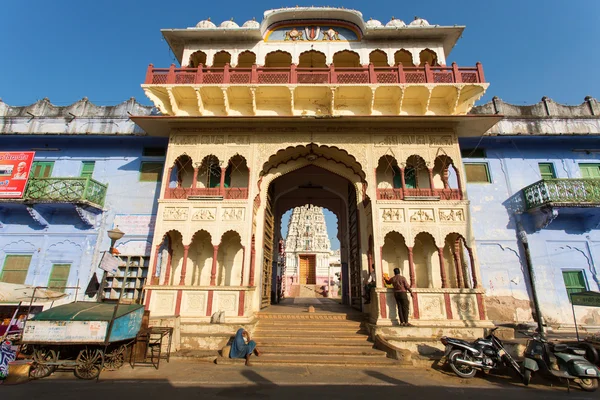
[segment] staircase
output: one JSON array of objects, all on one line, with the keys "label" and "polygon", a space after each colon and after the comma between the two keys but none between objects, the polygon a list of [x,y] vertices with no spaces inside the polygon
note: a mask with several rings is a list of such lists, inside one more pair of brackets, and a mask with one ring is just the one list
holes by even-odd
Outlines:
[{"label": "staircase", "polygon": [[367,334],[362,321],[348,319],[348,315],[337,313],[258,313],[259,321],[252,338],[257,343],[257,347],[262,353],[260,357],[252,357],[252,365],[311,365],[334,366],[390,366],[397,365],[394,360],[386,358],[386,353],[373,348],[373,343],[369,342]]}]

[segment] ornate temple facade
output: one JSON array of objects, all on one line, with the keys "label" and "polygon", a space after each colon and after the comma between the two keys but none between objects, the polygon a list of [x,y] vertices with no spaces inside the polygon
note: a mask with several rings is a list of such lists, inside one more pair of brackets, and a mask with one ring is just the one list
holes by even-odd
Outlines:
[{"label": "ornate temple facade", "polygon": [[317,292],[319,288],[330,285],[330,279],[329,268],[331,252],[331,244],[328,236],[323,209],[317,206],[307,205],[294,208],[289,221],[287,235],[285,242],[286,260],[286,274],[281,278],[286,280],[286,297],[301,296],[304,288]]},{"label": "ornate temple facade", "polygon": [[[407,25],[395,18],[384,26],[376,20],[364,21],[359,11],[333,8],[291,8],[266,11],[262,22],[249,21],[241,27],[229,20],[217,27],[208,19],[191,28],[162,30],[181,67],[159,68],[150,65],[142,88],[162,114],[131,118],[150,135],[169,137],[152,251],[150,284],[146,286],[146,306],[161,323],[181,326],[181,346],[210,346],[188,332],[205,332],[202,327],[216,311],[224,311],[230,322],[251,324],[257,312],[270,304],[281,217],[288,210],[309,204],[331,210],[338,217],[341,254],[343,303],[367,313],[372,324],[391,326],[396,317],[394,296],[380,278],[398,266],[414,288],[411,312],[415,324],[488,326],[461,161],[458,137],[482,135],[501,118],[495,115],[466,115],[488,86],[480,63],[463,68],[447,60],[464,27],[432,25],[420,18]],[[377,276],[376,300],[364,306],[361,289],[372,265]]]}]

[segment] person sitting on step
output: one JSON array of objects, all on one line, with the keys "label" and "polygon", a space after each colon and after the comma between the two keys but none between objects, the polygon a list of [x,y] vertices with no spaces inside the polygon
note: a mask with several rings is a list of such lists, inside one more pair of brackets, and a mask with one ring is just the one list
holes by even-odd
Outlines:
[{"label": "person sitting on step", "polygon": [[246,358],[246,365],[249,366],[250,364],[250,356],[254,353],[257,357],[261,354],[256,347],[256,343],[250,338],[250,334],[241,327],[236,333],[235,337],[231,345],[230,354],[230,358]]},{"label": "person sitting on step", "polygon": [[394,295],[397,305],[399,321],[401,326],[412,326],[408,323],[409,309],[409,300],[406,292],[412,293],[410,286],[407,281],[406,278],[401,275],[399,268],[394,268],[394,272],[395,276],[388,280],[385,280],[387,284],[393,284]]}]

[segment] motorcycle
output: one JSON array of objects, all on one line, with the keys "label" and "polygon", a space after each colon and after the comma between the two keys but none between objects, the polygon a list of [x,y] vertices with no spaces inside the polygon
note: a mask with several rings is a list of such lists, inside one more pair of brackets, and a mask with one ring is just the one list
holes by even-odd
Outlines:
[{"label": "motorcycle", "polygon": [[478,370],[486,372],[497,369],[501,366],[511,367],[520,376],[522,376],[521,369],[518,364],[505,349],[501,340],[493,334],[497,328],[493,328],[486,338],[480,338],[471,343],[463,340],[444,336],[440,340],[446,347],[444,356],[454,373],[461,378],[472,378]]},{"label": "motorcycle", "polygon": [[525,359],[523,363],[523,383],[527,386],[530,382],[533,374],[539,371],[550,377],[562,379],[566,379],[568,385],[572,380],[579,385],[584,391],[593,392],[597,390],[599,384],[600,370],[588,360],[584,357],[585,351],[581,352],[563,343],[550,343],[538,333],[520,332],[523,334],[532,338],[528,341],[525,353]]}]

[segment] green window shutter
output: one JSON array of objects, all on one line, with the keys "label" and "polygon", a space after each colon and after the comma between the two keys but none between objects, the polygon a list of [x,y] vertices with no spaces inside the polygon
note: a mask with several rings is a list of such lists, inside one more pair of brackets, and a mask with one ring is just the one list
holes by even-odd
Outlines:
[{"label": "green window shutter", "polygon": [[556,177],[555,171],[552,163],[540,163],[538,164],[542,180],[543,179],[555,179]]},{"label": "green window shutter", "polygon": [[157,182],[161,181],[164,164],[161,162],[142,162],[140,166],[140,181],[145,182]]},{"label": "green window shutter", "polygon": [[71,264],[53,264],[52,269],[49,280],[48,285],[49,288],[61,288],[55,290],[59,291],[64,291],[64,288],[67,284],[69,274],[71,266]]},{"label": "green window shutter", "polygon": [[472,183],[491,183],[488,167],[487,163],[468,163],[464,164],[467,182]]},{"label": "green window shutter", "polygon": [[565,285],[566,290],[570,301],[571,294],[586,291],[587,289],[586,283],[583,271],[563,271],[563,278]]},{"label": "green window shutter", "polygon": [[95,161],[85,161],[83,162],[82,163],[82,167],[80,176],[84,178],[92,178],[93,173],[95,165]]},{"label": "green window shutter", "polygon": [[417,187],[416,170],[415,168],[411,167],[406,167],[405,170],[405,182],[406,188],[413,189]]},{"label": "green window shutter", "polygon": [[24,284],[26,279],[29,267],[32,257],[31,255],[7,255],[4,264],[0,277],[0,282],[19,284]]},{"label": "green window shutter", "polygon": [[393,175],[393,187],[396,188],[402,188],[401,177],[399,168],[395,166],[392,167]]},{"label": "green window shutter", "polygon": [[31,169],[31,175],[35,178],[46,178],[51,177],[52,173],[54,162],[47,162],[33,161]]},{"label": "green window shutter", "polygon": [[579,164],[580,169],[582,177],[588,179],[600,179],[600,164]]}]

